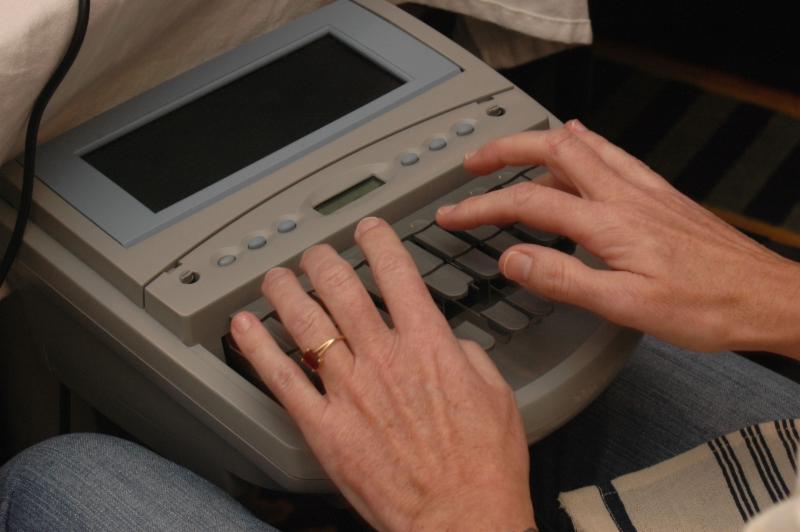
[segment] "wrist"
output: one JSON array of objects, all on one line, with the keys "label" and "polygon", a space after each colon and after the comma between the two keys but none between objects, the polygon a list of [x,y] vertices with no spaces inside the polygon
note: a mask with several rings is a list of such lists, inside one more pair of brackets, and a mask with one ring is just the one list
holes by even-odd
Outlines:
[{"label": "wrist", "polygon": [[413,519],[409,527],[412,530],[476,530],[522,532],[538,531],[535,522],[532,504],[528,490],[522,490],[526,493],[510,493],[506,490],[498,490],[496,485],[478,489],[473,489],[468,493],[455,493],[444,500],[429,505]]},{"label": "wrist", "polygon": [[758,287],[758,291],[750,296],[750,303],[743,308],[747,309],[739,317],[737,327],[731,332],[733,349],[743,350],[766,351],[782,354],[800,360],[800,265],[782,258],[775,264],[766,265],[752,281],[751,286]]}]

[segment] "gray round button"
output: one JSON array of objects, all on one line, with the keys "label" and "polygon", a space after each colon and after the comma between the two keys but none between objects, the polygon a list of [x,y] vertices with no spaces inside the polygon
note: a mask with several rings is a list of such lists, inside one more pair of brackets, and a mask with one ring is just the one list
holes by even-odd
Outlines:
[{"label": "gray round button", "polygon": [[261,248],[265,246],[267,242],[266,238],[262,236],[257,236],[250,239],[247,244],[248,249],[252,250],[256,250]]},{"label": "gray round button", "polygon": [[223,267],[228,266],[232,264],[236,261],[236,256],[232,255],[224,255],[218,259],[217,264],[218,266]]},{"label": "gray round button", "polygon": [[439,151],[447,146],[447,142],[445,138],[438,137],[431,140],[428,146],[429,150],[434,151]]},{"label": "gray round button", "polygon": [[278,222],[277,227],[277,231],[280,233],[286,233],[290,232],[295,229],[297,225],[295,221],[290,219],[285,219]]},{"label": "gray round button", "polygon": [[419,160],[419,156],[414,153],[410,152],[402,155],[400,161],[402,166],[410,166],[416,164]]},{"label": "gray round button", "polygon": [[455,129],[457,136],[466,136],[471,134],[475,131],[475,127],[471,123],[467,122],[461,122],[456,125]]}]

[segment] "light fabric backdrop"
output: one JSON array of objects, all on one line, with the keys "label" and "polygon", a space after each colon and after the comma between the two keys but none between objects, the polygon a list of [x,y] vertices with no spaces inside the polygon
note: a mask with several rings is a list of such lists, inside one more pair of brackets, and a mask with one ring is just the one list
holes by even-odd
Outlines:
[{"label": "light fabric backdrop", "polygon": [[[285,23],[328,2],[323,0],[94,0],[87,37],[78,59],[48,107],[40,137],[44,141],[206,60]],[[0,164],[20,153],[28,114],[35,98],[63,53],[73,30],[77,0],[0,0]],[[417,0],[418,3],[451,10],[470,17],[463,22],[473,47],[487,62],[497,67],[516,65],[563,47],[592,41],[587,0]]]}]

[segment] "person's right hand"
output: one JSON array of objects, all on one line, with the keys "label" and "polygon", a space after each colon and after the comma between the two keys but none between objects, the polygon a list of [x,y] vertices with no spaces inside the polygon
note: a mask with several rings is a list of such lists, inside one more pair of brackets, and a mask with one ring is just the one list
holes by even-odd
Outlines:
[{"label": "person's right hand", "polygon": [[527,132],[493,141],[465,159],[465,169],[483,175],[507,165],[545,164],[549,171],[538,183],[525,183],[465,200],[456,206],[441,207],[436,220],[445,228],[456,231],[486,224],[505,225],[518,222],[569,237],[605,262],[612,271],[593,269],[574,257],[549,248],[529,244],[513,246],[500,257],[501,270],[506,277],[546,297],[587,308],[615,322],[647,332],[672,343],[695,350],[762,349],[800,357],[800,267],[757,244],[685,196],[641,162],[573,120],[564,128],[543,132]]}]

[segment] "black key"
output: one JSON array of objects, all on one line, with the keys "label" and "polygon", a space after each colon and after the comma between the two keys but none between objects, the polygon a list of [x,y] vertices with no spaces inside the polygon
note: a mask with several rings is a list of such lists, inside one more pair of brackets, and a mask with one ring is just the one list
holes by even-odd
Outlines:
[{"label": "black key", "polygon": [[501,301],[482,311],[481,314],[488,320],[491,325],[499,331],[508,334],[525,329],[530,323],[528,316],[506,303]]},{"label": "black key", "polygon": [[500,275],[498,264],[494,258],[476,249],[472,249],[465,254],[457,258],[455,262],[474,276],[480,279],[487,280],[492,280],[496,278]]},{"label": "black key", "polygon": [[498,234],[500,232],[500,228],[496,226],[492,225],[484,225],[475,228],[464,231],[466,235],[478,242],[482,242],[491,238]]},{"label": "black key", "polygon": [[443,264],[443,261],[439,258],[412,242],[404,241],[403,244],[409,252],[419,271],[421,276],[425,276]]},{"label": "black key", "polygon": [[495,343],[495,338],[490,334],[471,322],[465,321],[453,329],[453,332],[456,337],[462,339],[475,341],[480,347],[486,351],[488,351],[494,347]]},{"label": "black key", "polygon": [[429,227],[435,223],[435,220],[431,218],[419,218],[413,220],[407,227],[414,233],[419,232]]},{"label": "black key", "polygon": [[539,230],[523,224],[516,224],[512,227],[522,239],[528,242],[546,246],[551,246],[559,242],[560,236],[556,234]]},{"label": "black key", "polygon": [[265,327],[274,339],[278,345],[285,353],[289,353],[298,349],[298,348],[291,336],[282,324],[276,319],[272,317],[268,317],[264,322]]},{"label": "black key", "polygon": [[367,291],[374,297],[380,300],[382,300],[381,294],[370,268],[366,265],[362,265],[355,270],[361,281],[364,285]]},{"label": "black key", "polygon": [[415,234],[413,238],[418,242],[433,252],[449,260],[467,252],[470,248],[469,244],[438,226],[434,225],[419,233]]},{"label": "black key", "polygon": [[505,297],[506,301],[530,315],[535,316],[546,316],[553,312],[554,306],[552,302],[533,294],[522,288],[518,288],[511,294]]},{"label": "black key", "polygon": [[524,243],[513,235],[505,231],[503,231],[494,237],[484,242],[484,244],[490,251],[495,253],[499,256],[507,249],[511,246]]},{"label": "black key", "polygon": [[448,300],[455,300],[462,299],[468,295],[469,291],[469,286],[473,279],[467,274],[448,264],[447,264],[424,277],[424,280],[429,289],[439,296]]}]

